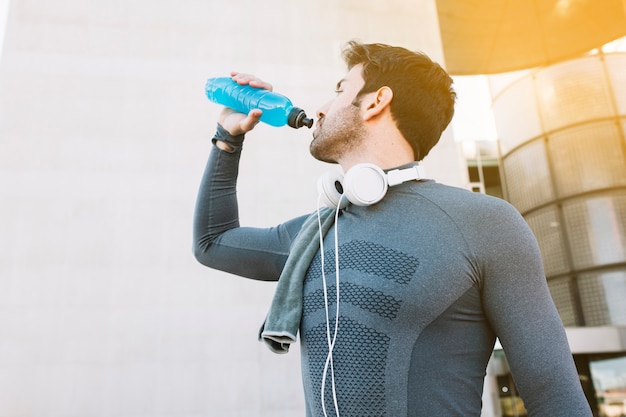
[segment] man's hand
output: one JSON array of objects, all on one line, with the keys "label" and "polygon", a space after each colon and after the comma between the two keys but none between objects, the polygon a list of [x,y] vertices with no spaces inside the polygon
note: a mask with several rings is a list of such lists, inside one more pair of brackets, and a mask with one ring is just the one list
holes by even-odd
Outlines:
[{"label": "man's hand", "polygon": [[[247,133],[255,127],[259,122],[262,112],[260,109],[253,109],[246,115],[235,111],[229,108],[224,108],[219,118],[219,122],[231,135],[235,136]],[[246,74],[235,72],[231,72],[232,79],[241,85],[249,85],[256,88],[261,88],[272,91],[273,87],[272,85],[250,74]]]}]

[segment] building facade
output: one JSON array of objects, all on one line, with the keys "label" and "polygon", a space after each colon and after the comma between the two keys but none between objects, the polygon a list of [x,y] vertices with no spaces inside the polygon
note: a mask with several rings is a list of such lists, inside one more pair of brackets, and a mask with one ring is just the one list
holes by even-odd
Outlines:
[{"label": "building facade", "polygon": [[[477,142],[468,156],[468,170],[473,190],[505,198],[521,212],[536,236],[543,256],[546,276],[551,293],[566,328],[583,387],[594,410],[599,416],[618,417],[626,413],[626,268],[626,50],[622,39],[577,58],[539,68],[488,76],[499,142]],[[502,352],[496,350],[491,369],[492,389],[501,405],[500,410],[504,416],[525,415]]]}]

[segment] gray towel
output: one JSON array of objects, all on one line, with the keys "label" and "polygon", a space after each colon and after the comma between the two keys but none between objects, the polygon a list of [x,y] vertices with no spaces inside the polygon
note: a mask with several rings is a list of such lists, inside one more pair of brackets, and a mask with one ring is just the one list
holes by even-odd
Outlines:
[{"label": "gray towel", "polygon": [[[319,237],[318,214],[313,212],[305,221],[293,244],[288,258],[278,281],[270,309],[265,320],[259,332],[259,340],[263,340],[274,353],[288,353],[290,344],[295,342],[301,319],[303,304],[303,281],[310,264],[319,248]],[[324,236],[333,224],[335,209],[321,208],[319,212],[321,227],[321,232]]]}]

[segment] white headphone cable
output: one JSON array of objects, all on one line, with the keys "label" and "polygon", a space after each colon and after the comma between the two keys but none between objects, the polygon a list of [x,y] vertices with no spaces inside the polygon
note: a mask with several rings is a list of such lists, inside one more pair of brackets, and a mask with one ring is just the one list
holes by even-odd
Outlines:
[{"label": "white headphone cable", "polygon": [[[333,400],[336,416],[339,417],[338,405],[336,391],[333,359],[332,354],[337,337],[338,331],[339,305],[339,262],[338,239],[338,228],[337,223],[339,214],[341,210],[338,203],[335,214],[334,247],[335,245],[335,269],[336,307],[334,332],[331,340],[330,331],[330,321],[328,307],[328,302],[327,285],[325,273],[324,246],[323,242],[324,238],[321,225],[320,209],[321,193],[318,197],[318,206],[317,211],[320,242],[321,270],[322,274],[323,288],[325,306],[327,338],[329,350],[323,370],[321,388],[321,403],[324,416],[328,417],[325,404],[325,384],[328,370],[330,365]],[[345,196],[341,195],[340,201]]]}]

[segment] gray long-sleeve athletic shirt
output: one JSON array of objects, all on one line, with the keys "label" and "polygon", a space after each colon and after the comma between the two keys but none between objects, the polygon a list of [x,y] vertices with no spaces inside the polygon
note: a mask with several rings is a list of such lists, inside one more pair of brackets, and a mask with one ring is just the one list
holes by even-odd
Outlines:
[{"label": "gray long-sleeve athletic shirt", "polygon": [[[520,214],[505,201],[430,181],[411,181],[391,188],[382,201],[370,207],[347,206],[324,239],[324,260],[328,297],[324,300],[320,252],[313,260],[304,281],[304,306],[300,334],[303,382],[308,416],[322,416],[322,376],[328,353],[326,303],[330,314],[331,337],[334,329],[336,304],[334,228],[338,228],[339,302],[338,334],[332,353],[337,402],[340,417],[480,416],[484,375],[497,336],[504,348],[517,386],[530,416],[570,417],[591,415],[576,372],[563,327],[548,290],[536,241]],[[236,147],[232,153],[213,148],[199,190],[194,225],[194,253],[199,262],[210,267],[259,280],[277,280],[289,253],[290,246],[306,215],[268,229],[239,227],[236,186],[243,137],[232,138],[218,128],[218,136]],[[335,416],[330,369],[326,375],[324,396],[327,415]]]}]

